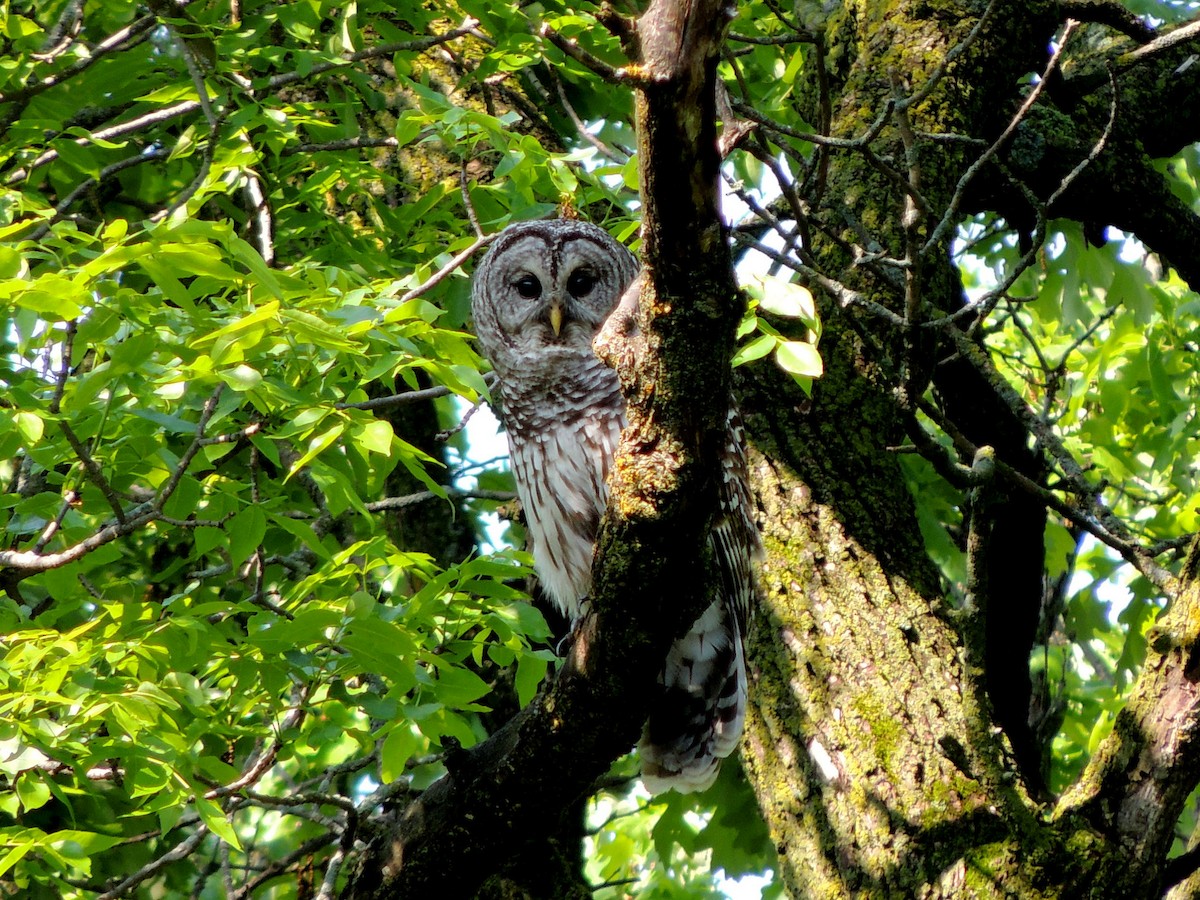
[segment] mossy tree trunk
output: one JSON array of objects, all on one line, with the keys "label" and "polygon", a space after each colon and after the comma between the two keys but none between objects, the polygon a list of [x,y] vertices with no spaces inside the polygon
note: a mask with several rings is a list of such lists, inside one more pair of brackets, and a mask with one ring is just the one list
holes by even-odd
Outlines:
[{"label": "mossy tree trunk", "polygon": [[[932,382],[940,411],[968,445],[986,448],[1034,485],[1043,481],[1047,468],[1019,415],[964,348],[972,339],[928,324],[965,304],[947,244],[964,210],[1015,189],[998,167],[980,169],[966,190],[959,180],[1018,112],[1021,77],[1046,69],[1048,41],[1068,13],[1057,4],[848,3],[812,25],[827,66],[821,93],[814,84],[804,118],[828,122],[828,135],[849,142],[874,128],[872,147],[829,146],[823,195],[808,197],[805,249],[814,287],[837,285],[824,295],[822,353],[828,371],[807,398],[768,364],[740,378],[748,429],[757,449],[756,478],[768,555],[763,575],[764,599],[752,641],[752,710],[743,756],[779,853],[783,880],[795,897],[1160,897],[1169,834],[1196,779],[1181,722],[1196,723],[1187,611],[1196,602],[1195,586],[1181,590],[1133,702],[1081,783],[1051,814],[1030,797],[1041,792],[1039,751],[1029,726],[1029,657],[1042,599],[1045,504],[991,477],[991,467],[942,466],[969,491],[975,547],[968,606],[951,608],[925,550],[896,452],[914,433],[918,400]],[[1077,189],[1061,191],[1053,211],[1102,225],[1134,219],[1133,211]],[[1031,164],[1050,195],[1106,127],[1075,114],[1075,157]],[[1145,150],[1115,139],[1103,163],[1146,175]],[[935,142],[913,138],[948,133],[980,140]],[[1138,72],[1117,89],[1131,91],[1150,76]],[[1092,95],[1087,109],[1111,109]]]}]

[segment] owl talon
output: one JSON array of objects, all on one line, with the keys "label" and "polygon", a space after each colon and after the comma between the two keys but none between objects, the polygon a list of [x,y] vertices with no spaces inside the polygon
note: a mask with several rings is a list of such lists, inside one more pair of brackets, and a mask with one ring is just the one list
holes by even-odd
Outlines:
[{"label": "owl talon", "polygon": [[583,621],[589,612],[591,604],[590,598],[584,597],[579,602],[578,613],[572,617],[569,632],[556,644],[555,651],[556,655],[561,658],[565,657],[575,641],[581,629]]},{"label": "owl talon", "polygon": [[573,626],[571,631],[561,639],[555,646],[555,653],[558,658],[564,658],[572,645],[573,645],[576,632]]}]

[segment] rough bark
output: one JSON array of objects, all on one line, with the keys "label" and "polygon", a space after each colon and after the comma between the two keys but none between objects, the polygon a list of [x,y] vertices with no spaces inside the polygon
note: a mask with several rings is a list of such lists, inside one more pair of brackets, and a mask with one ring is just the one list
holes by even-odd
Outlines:
[{"label": "rough bark", "polygon": [[[780,854],[785,885],[793,896],[918,896],[921,888],[944,880],[962,887],[963,866],[985,855],[989,847],[1029,823],[1032,814],[1006,774],[999,743],[988,728],[981,693],[923,547],[909,495],[890,445],[897,436],[892,400],[847,364],[855,357],[852,336],[826,333],[822,350],[832,364],[808,403],[767,367],[753,375],[743,396],[747,421],[759,454],[755,465],[768,557],[763,576],[765,599],[753,634],[753,711],[743,756]],[[780,392],[805,411],[801,416],[781,417]],[[879,426],[846,432],[841,425],[850,417]]]},{"label": "rough bark", "polygon": [[[1149,634],[1150,651],[1138,683],[1125,708],[1118,715],[1112,733],[1091,760],[1081,780],[1059,801],[1056,817],[1078,816],[1091,821],[1098,830],[1116,835],[1133,868],[1154,884],[1161,876],[1161,866],[1174,837],[1175,825],[1200,771],[1200,673],[1200,536],[1193,540],[1182,574],[1183,587],[1170,610],[1159,619]],[[1191,773],[1191,778],[1169,777],[1178,772]]]},{"label": "rough bark", "polygon": [[[777,374],[764,365],[745,379],[749,430],[760,452],[757,471],[769,557],[764,574],[767,597],[751,649],[757,678],[744,758],[780,855],[786,887],[796,897],[902,896],[1155,897],[1169,830],[1197,777],[1183,736],[1195,721],[1188,671],[1192,634],[1178,625],[1147,672],[1163,667],[1170,685],[1149,681],[1109,746],[1050,826],[1014,781],[1018,766],[994,738],[994,725],[1004,727],[1026,772],[1037,771],[1028,725],[1028,654],[1040,599],[1042,508],[1018,492],[989,490],[978,506],[992,540],[981,544],[974,607],[951,612],[934,587],[900,475],[888,454],[929,374],[947,390],[945,411],[952,425],[1036,482],[1042,463],[1027,447],[1028,429],[988,413],[1006,405],[959,359],[919,335],[919,310],[957,310],[958,286],[944,251],[906,257],[906,249],[928,239],[980,149],[952,144],[918,153],[905,133],[950,133],[992,140],[1002,133],[1020,103],[1019,78],[1046,65],[1042,52],[1058,20],[1054,5],[898,3],[845,5],[823,22],[829,97],[813,97],[805,118],[819,122],[819,100],[829,106],[830,135],[848,140],[863,134],[891,98],[923,96],[880,124],[874,157],[853,151],[830,152],[824,202],[811,209],[811,267],[858,292],[856,305],[826,304],[822,352],[828,369],[810,399],[785,395]],[[1106,222],[1148,219],[1112,180],[1123,144],[1117,140],[1089,180],[1061,198],[1105,208]],[[1081,121],[1077,155],[1038,159],[1039,194],[1049,197],[1072,167],[1094,150],[1112,106],[1091,130]],[[907,182],[925,202],[915,214],[887,164],[908,163]],[[903,273],[865,262],[855,244],[905,262]],[[975,174],[999,196],[1010,181],[996,173]],[[892,310],[891,319],[863,311],[865,301]],[[989,703],[979,686],[1006,680]],[[1033,133],[1045,123],[1034,115],[1022,127]]]}]

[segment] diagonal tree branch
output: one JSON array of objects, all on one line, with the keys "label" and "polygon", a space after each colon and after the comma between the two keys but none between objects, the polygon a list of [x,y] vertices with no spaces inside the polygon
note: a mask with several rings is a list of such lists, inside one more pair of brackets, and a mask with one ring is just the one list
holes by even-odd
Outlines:
[{"label": "diagonal tree branch", "polygon": [[[345,894],[347,898],[468,896],[524,843],[552,834],[559,824],[552,811],[570,809],[615,758],[632,747],[646,715],[651,688],[678,626],[698,615],[706,593],[681,587],[701,583],[704,567],[695,565],[716,499],[716,459],[728,409],[729,364],[739,312],[732,270],[716,207],[718,165],[714,113],[717,52],[728,18],[720,0],[655,0],[638,22],[643,83],[637,95],[646,278],[642,280],[637,336],[628,329],[626,302],[615,316],[602,353],[615,363],[627,393],[630,421],[618,455],[596,560],[593,611],[585,617],[555,682],[495,735],[478,746],[446,755],[448,774],[405,810],[393,831],[371,844]],[[681,609],[671,598],[694,596],[696,609]]]},{"label": "diagonal tree branch", "polygon": [[1092,758],[1083,776],[1061,800],[1054,815],[1058,820],[1080,814],[1102,830],[1115,835],[1133,864],[1149,873],[1157,869],[1172,844],[1175,825],[1196,782],[1195,774],[1200,764],[1200,535],[1193,539],[1181,577],[1183,587],[1177,599],[1148,634],[1149,653],[1128,704],[1119,712],[1113,729]]}]

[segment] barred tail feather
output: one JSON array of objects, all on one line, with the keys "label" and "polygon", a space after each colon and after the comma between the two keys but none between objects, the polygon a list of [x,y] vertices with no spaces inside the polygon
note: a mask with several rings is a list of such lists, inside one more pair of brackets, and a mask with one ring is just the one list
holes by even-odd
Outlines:
[{"label": "barred tail feather", "polygon": [[723,602],[717,601],[698,619],[689,633],[673,645],[661,676],[661,690],[653,705],[640,744],[643,783],[652,794],[672,789],[685,793],[707,789],[715,780],[721,760],[737,749],[746,711],[746,673],[739,622]]}]

